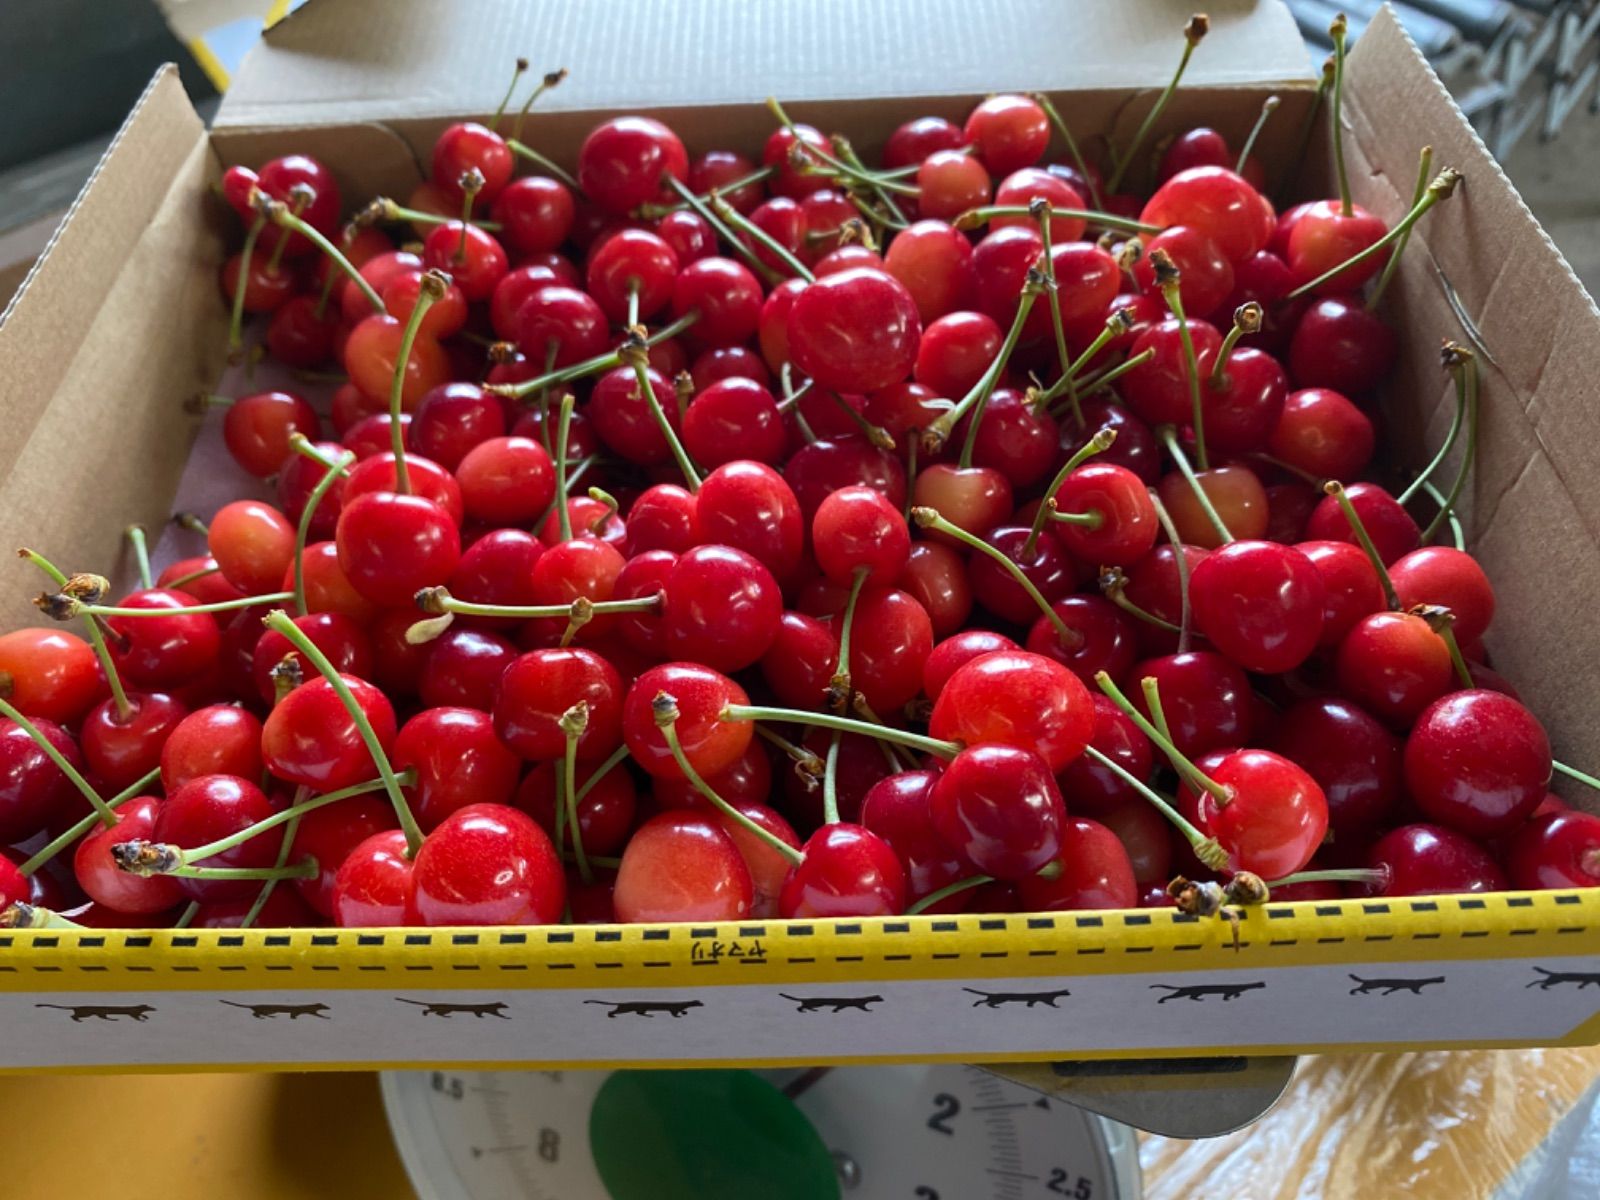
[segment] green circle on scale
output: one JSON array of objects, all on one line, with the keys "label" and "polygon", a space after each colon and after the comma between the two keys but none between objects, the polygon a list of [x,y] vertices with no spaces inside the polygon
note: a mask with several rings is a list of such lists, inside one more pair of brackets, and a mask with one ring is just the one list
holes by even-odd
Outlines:
[{"label": "green circle on scale", "polygon": [[795,1200],[837,1200],[841,1193],[831,1154],[808,1119],[787,1096],[759,1076],[744,1070],[624,1070],[613,1073],[597,1094],[590,1116],[589,1137],[596,1168],[612,1200]]}]

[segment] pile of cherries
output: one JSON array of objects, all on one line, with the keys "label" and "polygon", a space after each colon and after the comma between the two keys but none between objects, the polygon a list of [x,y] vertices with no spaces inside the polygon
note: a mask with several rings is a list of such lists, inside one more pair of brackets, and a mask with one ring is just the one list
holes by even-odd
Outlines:
[{"label": "pile of cherries", "polygon": [[1340,196],[1275,210],[1258,164],[1208,128],[1089,163],[1044,97],[995,95],[959,123],[926,116],[892,132],[877,164],[782,111],[758,159],[725,148],[691,156],[676,131],[647,116],[611,118],[592,130],[570,175],[495,122],[450,125],[434,145],[431,176],[403,205],[380,197],[349,219],[333,171],[302,154],[225,172],[220,190],[247,233],[220,277],[242,355],[246,313],[265,318],[259,345],[287,368],[344,376],[325,407],[282,389],[227,400],[222,436],[243,474],[276,483],[276,504],[244,498],[187,525],[205,546],[149,577],[125,596],[37,555],[49,624],[0,635],[0,901],[12,924],[429,925],[695,920],[1183,905],[1204,912],[1247,901],[1600,885],[1600,821],[1549,795],[1552,753],[1539,722],[1485,663],[1494,589],[1450,532],[1474,437],[1478,376],[1469,350],[1446,347],[1466,453],[1447,494],[1433,485],[1446,456],[1400,491],[1369,481],[1378,431],[1374,398],[1397,349],[1374,304],[1409,225],[1451,190],[1453,172],[1420,181],[1416,209],[1393,227]]}]

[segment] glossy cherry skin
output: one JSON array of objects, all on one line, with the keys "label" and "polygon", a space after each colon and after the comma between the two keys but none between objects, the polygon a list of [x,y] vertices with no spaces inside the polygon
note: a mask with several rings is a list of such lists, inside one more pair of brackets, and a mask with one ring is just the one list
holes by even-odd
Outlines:
[{"label": "glossy cherry skin", "polygon": [[424,839],[413,864],[413,885],[406,902],[406,924],[429,926],[474,925],[546,925],[560,921],[566,898],[565,874],[550,839],[531,817],[517,809],[496,803],[469,804],[450,815]]},{"label": "glossy cherry skin", "polygon": [[1037,102],[1020,95],[1004,94],[990,97],[979,103],[968,116],[963,129],[964,139],[975,148],[977,155],[988,169],[997,175],[1005,175],[1036,163],[1044,153],[1050,140],[1050,126],[1047,116]]},{"label": "glossy cherry skin", "polygon": [[[376,777],[376,768],[355,724],[328,681],[319,677],[295,689],[274,707],[263,725],[262,754],[268,769],[281,780],[323,791],[338,790]],[[371,725],[381,747],[387,752],[397,731],[394,710],[385,694],[369,683],[352,675],[341,677]]]},{"label": "glossy cherry skin", "polygon": [[610,119],[593,129],[579,149],[577,179],[586,197],[607,214],[624,215],[671,192],[662,185],[665,174],[684,181],[689,173],[688,155],[680,139],[669,127],[654,119],[638,116],[623,116]]},{"label": "glossy cherry skin", "polygon": [[1447,646],[1422,618],[1407,613],[1379,612],[1358,621],[1337,648],[1335,666],[1340,691],[1396,730],[1407,730],[1426,707],[1454,687],[1454,675]]},{"label": "glossy cherry skin", "polygon": [[726,673],[740,670],[759,660],[775,638],[783,608],[781,592],[770,571],[752,556],[729,546],[702,545],[681,555],[664,582],[665,602],[663,626],[668,651],[676,657],[699,662]]},{"label": "glossy cherry skin", "polygon": [[557,760],[565,756],[566,736],[558,725],[563,714],[574,705],[585,702],[589,707],[589,722],[577,741],[577,758],[584,762],[597,762],[612,753],[620,743],[624,684],[614,666],[599,654],[584,648],[552,648],[532,651],[515,660],[503,674],[494,708],[494,726],[501,740],[514,752],[531,761]]},{"label": "glossy cherry skin", "polygon": [[248,595],[269,592],[281,578],[294,552],[295,531],[281,512],[270,505],[254,500],[239,500],[226,505],[212,517],[208,535],[208,545],[225,577]]},{"label": "glossy cherry skin", "polygon": [[1105,825],[1085,817],[1065,817],[1060,834],[1061,848],[1054,860],[1060,864],[1061,872],[1049,880],[1033,875],[1018,879],[1019,894],[1025,911],[1036,912],[1131,908],[1138,906],[1138,887],[1131,857],[1116,833]]},{"label": "glossy cherry skin", "polygon": [[1054,536],[1079,560],[1089,564],[1128,567],[1143,558],[1153,548],[1160,525],[1143,480],[1127,468],[1109,463],[1090,462],[1071,473],[1053,496],[1057,510],[1064,513],[1098,514],[1101,523],[1094,527],[1063,523],[1053,525]]},{"label": "glossy cherry skin", "polygon": [[104,684],[93,649],[77,635],[59,629],[23,628],[0,634],[0,678],[10,683],[9,701],[23,714],[65,724],[77,721],[104,692]]},{"label": "glossy cherry skin", "polygon": [[624,849],[613,895],[617,921],[630,922],[739,920],[749,915],[754,894],[750,873],[737,847],[711,815],[691,810],[676,810],[659,814],[637,828]]},{"label": "glossy cherry skin", "polygon": [[1319,649],[1334,649],[1359,620],[1367,616],[1385,610],[1385,599],[1382,586],[1370,561],[1359,547],[1343,541],[1305,541],[1294,547],[1311,562],[1321,576],[1323,584],[1323,614]]},{"label": "glossy cherry skin", "polygon": [[822,387],[849,393],[863,393],[886,387],[909,376],[916,359],[921,324],[913,296],[893,275],[870,269],[856,269],[820,278],[798,294],[787,318],[789,353],[795,366]]},{"label": "glossy cherry skin", "polygon": [[1212,750],[1242,746],[1249,740],[1252,727],[1250,688],[1242,670],[1228,658],[1211,651],[1194,651],[1137,662],[1128,675],[1129,697],[1139,710],[1149,716],[1141,688],[1144,677],[1156,678],[1164,714],[1167,718],[1173,742],[1182,753],[1193,758]]},{"label": "glossy cherry skin", "polygon": [[741,459],[776,465],[782,462],[787,443],[782,416],[770,391],[762,383],[747,378],[733,377],[718,380],[699,391],[691,402],[683,419],[682,436],[685,448],[696,462],[709,469]]},{"label": "glossy cherry skin", "polygon": [[1363,472],[1373,455],[1376,435],[1371,419],[1343,395],[1328,388],[1312,387],[1288,394],[1265,447],[1272,455],[1287,463],[1322,479],[1348,480]]},{"label": "glossy cherry skin", "polygon": [[336,926],[357,928],[402,926],[412,923],[407,910],[413,888],[414,861],[409,857],[406,839],[402,831],[394,829],[373,833],[350,850],[338,868],[333,884],[330,916]]},{"label": "glossy cherry skin", "polygon": [[1019,651],[1000,651],[972,660],[953,673],[940,692],[930,722],[930,735],[972,746],[982,743],[999,743],[1037,753],[1056,772],[1080,755],[1094,732],[1094,709],[1085,686],[1065,666],[1041,656]]},{"label": "glossy cherry skin", "polygon": [[222,774],[258,779],[263,767],[260,750],[261,721],[249,711],[232,705],[211,705],[188,714],[172,729],[161,749],[161,777],[163,790],[169,795],[190,779],[203,775]]},{"label": "glossy cherry skin", "polygon": [[1267,880],[1282,878],[1304,868],[1323,841],[1329,820],[1326,798],[1314,778],[1300,766],[1273,752],[1246,748],[1221,755],[1205,769],[1209,777],[1229,790],[1230,798],[1225,805],[1208,791],[1198,796],[1199,826],[1214,837],[1228,854],[1231,869],[1252,871]]},{"label": "glossy cherry skin", "polygon": [[1545,797],[1552,767],[1548,738],[1536,718],[1518,702],[1498,692],[1476,689],[1454,692],[1437,700],[1421,713],[1407,738],[1404,755],[1405,782],[1412,799],[1428,820],[1477,838],[1497,837],[1518,826]]},{"label": "glossy cherry skin", "polygon": [[730,346],[745,343],[759,328],[763,305],[763,290],[755,276],[740,263],[720,256],[710,256],[684,265],[675,280],[671,312],[675,320],[698,311],[693,333],[696,341],[707,346]]},{"label": "glossy cherry skin", "polygon": [[[1154,749],[1142,732],[1108,697],[1097,694],[1092,697],[1095,711],[1095,726],[1090,745],[1140,780],[1148,780],[1154,765]],[[1146,803],[1129,784],[1090,755],[1082,755],[1056,774],[1064,800],[1075,810],[1099,816],[1130,800]]]},{"label": "glossy cherry skin", "polygon": [[902,864],[887,842],[872,831],[858,824],[838,823],[819,828],[802,846],[803,861],[789,870],[778,897],[778,913],[782,918],[888,916],[903,913],[906,901],[906,884]]},{"label": "glossy cherry skin", "polygon": [[630,293],[637,294],[637,313],[640,320],[648,319],[662,310],[671,301],[672,287],[679,265],[675,251],[657,235],[646,230],[622,229],[591,248],[586,267],[586,289],[613,323],[622,324],[628,318]]},{"label": "glossy cherry skin", "polygon": [[450,383],[430,391],[418,406],[408,431],[408,441],[410,446],[448,471],[453,471],[469,450],[488,439],[504,436],[506,432],[505,411],[499,400],[472,383]]},{"label": "glossy cherry skin", "polygon": [[1198,229],[1180,224],[1171,226],[1147,240],[1144,255],[1134,264],[1133,275],[1140,288],[1147,294],[1160,294],[1150,254],[1159,249],[1166,253],[1180,273],[1179,291],[1182,305],[1187,315],[1199,318],[1207,318],[1217,313],[1235,288],[1234,272],[1228,259],[1213,241]]},{"label": "glossy cherry skin", "polygon": [[300,396],[284,391],[266,391],[243,396],[229,406],[224,417],[223,436],[231,455],[248,473],[264,478],[274,473],[290,452],[288,438],[296,431],[315,440],[319,423],[315,410]]},{"label": "glossy cherry skin", "polygon": [[[66,776],[22,728],[9,719],[0,719],[0,844],[20,843],[43,829],[60,814],[67,811],[78,793]],[[41,718],[32,720],[39,732],[68,762],[81,771],[82,761],[77,745],[68,732],[53,722]]]},{"label": "glossy cherry skin", "polygon": [[[1130,349],[1130,357],[1153,349],[1154,357],[1121,376],[1120,391],[1127,403],[1140,418],[1151,425],[1169,424],[1186,425],[1192,421],[1193,406],[1188,383],[1190,373],[1181,338],[1181,325],[1174,319],[1168,318],[1139,334]],[[1191,317],[1187,322],[1197,361],[1203,373],[1206,364],[1213,362],[1222,342],[1222,335],[1210,323]]]},{"label": "glossy cherry skin", "polygon": [[766,567],[778,579],[787,579],[801,562],[806,526],[801,504],[790,484],[772,468],[762,463],[738,460],[722,465],[705,477],[697,494],[696,517],[700,537],[709,543],[718,543],[744,552]]},{"label": "glossy cherry skin", "polygon": [[858,486],[833,491],[821,504],[812,518],[812,540],[819,567],[831,580],[849,584],[859,570],[865,570],[867,584],[885,585],[893,582],[904,567],[910,548],[910,538],[904,517],[879,491],[870,487]]},{"label": "glossy cherry skin", "polygon": [[947,637],[961,629],[970,615],[974,603],[962,556],[955,550],[940,543],[923,541],[912,544],[905,563],[895,585],[916,600],[927,613],[936,637]]},{"label": "glossy cherry skin", "polygon": [[504,636],[458,623],[421,647],[425,652],[421,670],[416,679],[415,692],[424,706],[465,707],[488,711],[493,707],[502,675],[518,654],[517,647]]},{"label": "glossy cherry skin", "polygon": [[1313,697],[1299,701],[1283,711],[1275,725],[1269,748],[1305,768],[1322,789],[1329,809],[1329,825],[1337,839],[1357,838],[1386,823],[1397,810],[1404,792],[1401,769],[1402,743],[1381,722],[1354,704],[1336,697]]},{"label": "glossy cherry skin", "polygon": [[465,197],[458,180],[470,169],[475,169],[485,178],[475,200],[485,205],[491,204],[510,181],[514,166],[512,153],[503,137],[492,129],[476,122],[458,122],[447,127],[435,141],[432,154],[430,179],[446,198],[459,202]]},{"label": "glossy cherry skin", "polygon": [[1559,811],[1533,817],[1513,835],[1505,857],[1507,871],[1513,888],[1523,889],[1582,888],[1600,886],[1600,817],[1580,811]]},{"label": "glossy cherry skin", "polygon": [[[440,465],[418,454],[408,452],[406,456],[408,475],[413,493],[439,504],[455,525],[461,524],[465,516],[460,485],[452,474]],[[398,475],[393,452],[389,448],[389,427],[387,421],[379,418],[382,425],[383,447],[350,467],[340,493],[340,512],[344,504],[367,492],[398,492]],[[337,533],[336,521],[330,532]],[[353,442],[357,432],[353,430],[351,436]]]},{"label": "glossy cherry skin", "polygon": [[[1417,548],[1420,542],[1420,531],[1412,518],[1391,494],[1377,484],[1357,483],[1345,487],[1345,494],[1385,564],[1389,565]],[[1319,503],[1306,526],[1307,539],[1359,542],[1335,497],[1328,496]]]},{"label": "glossy cherry skin", "polygon": [[933,646],[933,629],[924,609],[906,593],[894,588],[864,589],[855,610],[848,667],[853,688],[861,694],[875,713],[886,714],[895,712],[917,696],[922,686],[922,667]]},{"label": "glossy cherry skin", "polygon": [[923,217],[945,221],[952,220],[965,211],[987,205],[992,195],[992,181],[990,173],[979,160],[958,151],[936,151],[921,162],[915,175],[918,213]]},{"label": "glossy cherry skin", "polygon": [[[1031,551],[1024,551],[1031,535],[1028,527],[1005,525],[990,530],[983,539],[1017,566],[1049,604],[1072,592],[1077,580],[1077,570],[1071,558],[1059,543],[1048,537],[1038,538]],[[1003,620],[1016,624],[1026,624],[1040,613],[1037,604],[1011,574],[986,554],[974,554],[967,562],[968,579],[974,596],[983,607]]]},{"label": "glossy cherry skin", "polygon": [[1370,890],[1371,894],[1383,896],[1421,896],[1443,894],[1496,892],[1506,890],[1507,880],[1499,865],[1482,846],[1459,832],[1433,825],[1411,824],[1390,831],[1368,848],[1366,866],[1387,869],[1389,876],[1387,884]]},{"label": "glossy cherry skin", "polygon": [[942,840],[973,863],[980,872],[1005,880],[1020,880],[1034,873],[1058,853],[1065,814],[1058,788],[1046,762],[1031,751],[997,743],[970,746],[952,759],[934,785],[928,802],[933,825]]},{"label": "glossy cherry skin", "polygon": [[[611,544],[593,537],[576,537],[572,540],[550,546],[534,565],[531,591],[536,605],[568,605],[580,598],[600,602],[612,599],[615,582],[625,562],[621,553]],[[564,616],[537,619],[524,626],[524,642],[533,637],[535,642],[554,643],[562,637],[569,618]],[[614,628],[612,615],[597,616],[579,630],[578,640],[585,641],[603,636]]]},{"label": "glossy cherry skin", "polygon": [[[1006,521],[1012,510],[1012,489],[1006,477],[992,468],[980,467],[964,468],[946,463],[936,463],[918,473],[913,489],[913,501],[916,506],[932,508],[947,520],[968,532],[981,537]],[[935,540],[943,540],[943,536],[935,533]]]},{"label": "glossy cherry skin", "polygon": [[[1257,474],[1248,467],[1229,464],[1195,472],[1197,481],[1231,534],[1238,540],[1260,539],[1266,531],[1270,517],[1266,493]],[[1222,538],[1200,506],[1193,488],[1179,472],[1175,471],[1163,477],[1157,488],[1159,497],[1167,508],[1181,539],[1186,543],[1214,550],[1223,544]]]},{"label": "glossy cherry skin", "polygon": [[[1355,204],[1347,215],[1338,200],[1321,200],[1304,207],[1295,221],[1288,238],[1285,260],[1297,287],[1317,279],[1381,239],[1389,231],[1382,219]],[[1384,267],[1390,252],[1385,250],[1341,271],[1315,288],[1316,293],[1355,292]]]},{"label": "glossy cherry skin", "polygon": [[1487,575],[1472,556],[1453,547],[1431,546],[1412,551],[1392,563],[1388,569],[1402,607],[1408,611],[1418,605],[1439,605],[1449,608],[1454,618],[1452,630],[1459,643],[1466,644],[1480,639],[1488,629],[1495,611],[1495,594]]},{"label": "glossy cherry skin", "polygon": [[[591,392],[589,416],[597,432],[608,447],[630,462],[647,466],[668,462],[672,457],[672,450],[655,419],[649,398],[640,393],[636,371],[627,367],[619,367],[601,376]],[[677,407],[672,385],[655,372],[647,369],[647,376],[654,399],[676,432],[678,426]]]},{"label": "glossy cherry skin", "polygon": [[925,324],[968,305],[974,297],[973,247],[965,236],[942,220],[920,220],[894,236],[884,257],[884,270],[902,282],[913,297],[921,319]]},{"label": "glossy cherry skin", "polygon": [[446,583],[460,558],[460,537],[455,523],[437,503],[424,497],[387,492],[371,492],[348,501],[341,511],[335,539],[341,568],[359,593],[377,605],[400,606],[409,603],[419,588]]},{"label": "glossy cherry skin", "polygon": [[[612,770],[595,783],[578,803],[577,818],[586,855],[612,855],[623,847],[631,830],[637,809],[637,799],[631,776],[626,770]],[[515,789],[514,805],[534,818],[546,832],[555,838],[563,764],[554,761],[536,764]],[[588,786],[590,771],[580,768],[574,776],[579,789]],[[563,815],[560,845],[564,848],[572,839]]]},{"label": "glossy cherry skin", "polygon": [[1064,639],[1054,623],[1041,615],[1034,620],[1025,639],[1025,649],[1062,663],[1088,686],[1098,672],[1105,671],[1115,679],[1122,678],[1139,654],[1138,622],[1107,599],[1097,595],[1078,594],[1065,597],[1051,606],[1054,613],[1066,627],[1070,636]]},{"label": "glossy cherry skin", "polygon": [[[447,586],[454,597],[474,603],[522,606],[533,604],[532,576],[534,567],[546,548],[536,537],[519,529],[496,529],[479,538],[466,548]],[[480,628],[499,629],[514,628],[519,622],[514,618],[484,617],[458,618],[457,620]]]},{"label": "glossy cherry skin", "polygon": [[406,789],[407,800],[424,832],[433,829],[452,813],[473,803],[508,804],[517,786],[521,765],[518,758],[497,736],[489,714],[469,708],[437,707],[424,710],[407,721],[398,731],[390,757],[395,770],[416,769],[417,783]]},{"label": "glossy cherry skin", "polygon": [[570,190],[558,180],[541,176],[528,176],[511,181],[493,201],[490,216],[501,225],[500,239],[519,256],[558,250],[566,240],[574,219],[575,206]]},{"label": "glossy cherry skin", "polygon": [[735,681],[699,663],[666,663],[641,674],[629,688],[624,703],[623,725],[624,739],[635,762],[654,778],[679,779],[683,777],[653,717],[652,704],[658,693],[666,692],[676,700],[679,713],[675,728],[685,756],[701,777],[710,777],[729,767],[744,753],[755,733],[750,721],[722,721],[719,714],[726,706],[748,704],[748,695]]},{"label": "glossy cherry skin", "polygon": [[294,888],[313,911],[325,919],[333,921],[337,876],[343,864],[356,848],[376,833],[397,829],[397,818],[389,799],[382,792],[355,797],[306,813],[297,824],[293,848],[295,858],[311,857],[318,865],[318,874],[310,878],[293,880]]},{"label": "glossy cherry skin", "polygon": [[1161,185],[1145,205],[1138,219],[1161,226],[1182,224],[1196,229],[1210,238],[1230,262],[1245,260],[1266,246],[1275,226],[1275,214],[1258,192],[1240,176],[1225,167],[1199,166],[1179,172]]},{"label": "glossy cherry skin", "polygon": [[[322,612],[294,618],[294,624],[329,660],[339,672],[365,677],[371,675],[372,653],[370,641],[364,628],[353,619],[338,613]],[[276,694],[276,683],[271,673],[285,658],[293,657],[300,667],[302,680],[316,677],[316,668],[300,651],[296,650],[285,636],[275,630],[264,630],[253,652],[253,674],[257,693],[263,702],[271,704]]]},{"label": "glossy cherry skin", "polygon": [[606,352],[608,339],[608,325],[603,311],[589,295],[572,287],[551,285],[538,289],[519,309],[516,317],[518,349],[541,368],[554,346],[553,366],[560,369]]},{"label": "glossy cherry skin", "polygon": [[1359,296],[1324,296],[1307,308],[1295,328],[1289,345],[1288,363],[1293,381],[1300,387],[1328,387],[1348,396],[1358,396],[1378,386],[1391,371],[1399,349],[1395,334],[1379,317],[1367,311]]},{"label": "glossy cherry skin", "polygon": [[[927,770],[900,772],[877,781],[868,791],[861,806],[860,823],[890,845],[904,868],[907,901],[914,901],[976,872],[975,868],[938,836],[933,825],[928,802],[939,772]],[[964,911],[972,899],[967,893],[957,893],[927,910],[934,912]]]},{"label": "glossy cherry skin", "polygon": [[[1035,411],[1022,392],[1012,388],[1000,388],[993,392],[983,412],[974,441],[973,463],[1002,472],[1019,492],[1047,481],[1057,466],[1060,432],[1054,419],[1047,414]],[[963,446],[970,429],[970,416],[959,423],[952,440]]]},{"label": "glossy cherry skin", "polygon": [[118,714],[114,701],[109,699],[95,706],[85,717],[79,732],[79,746],[91,773],[111,789],[119,789],[130,785],[159,764],[161,749],[172,731],[189,711],[182,702],[165,693],[129,693],[130,712],[126,719]]},{"label": "glossy cherry skin", "polygon": [[1304,662],[1317,647],[1322,631],[1324,588],[1321,574],[1308,558],[1295,549],[1264,541],[1236,541],[1215,551],[1197,566],[1189,581],[1195,626],[1220,651],[1251,672],[1274,674],[1290,671]]},{"label": "glossy cherry skin", "polygon": [[930,701],[936,701],[950,678],[957,670],[975,659],[997,651],[1017,651],[1021,649],[1014,640],[1002,634],[983,629],[969,628],[956,632],[938,643],[928,655],[923,665],[923,692]]},{"label": "glossy cherry skin", "polygon": [[174,876],[156,875],[145,878],[120,870],[111,857],[111,846],[125,841],[154,838],[155,826],[163,801],[148,797],[138,797],[126,802],[117,809],[115,826],[98,825],[78,843],[73,855],[73,871],[79,885],[92,900],[117,913],[139,916],[163,912],[178,903],[183,894],[180,880]]},{"label": "glossy cherry skin", "polygon": [[[230,775],[211,775],[194,778],[171,793],[158,810],[151,839],[187,848],[200,846],[240,831],[274,814],[279,808],[251,781]],[[281,828],[255,836],[234,848],[189,865],[205,867],[273,867],[284,835]],[[180,878],[179,892],[189,899],[211,901],[254,896],[260,889],[259,881]]]},{"label": "glossy cherry skin", "polygon": [[114,663],[126,683],[132,686],[152,689],[177,688],[206,674],[221,650],[221,634],[215,618],[209,614],[181,612],[197,602],[183,591],[155,588],[135,591],[118,602],[118,606],[144,610],[163,615],[106,618],[106,625],[118,636],[110,641]]},{"label": "glossy cherry skin", "polygon": [[1063,461],[1082,448],[1095,433],[1109,427],[1117,436],[1111,448],[1096,457],[1095,462],[1119,465],[1133,472],[1147,485],[1155,485],[1161,474],[1161,450],[1149,426],[1122,405],[1097,396],[1089,396],[1079,403],[1085,421],[1080,429],[1069,412],[1060,426],[1060,455]]}]

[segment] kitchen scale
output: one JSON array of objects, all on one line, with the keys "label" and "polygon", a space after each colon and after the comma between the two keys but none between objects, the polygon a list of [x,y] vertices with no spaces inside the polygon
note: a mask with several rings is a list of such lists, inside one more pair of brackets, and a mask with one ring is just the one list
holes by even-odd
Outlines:
[{"label": "kitchen scale", "polygon": [[411,1181],[423,1200],[990,1200],[1138,1200],[1140,1188],[1135,1138],[1129,1127],[969,1065],[820,1067],[809,1070],[412,1071],[383,1073],[382,1091],[391,1128]]}]

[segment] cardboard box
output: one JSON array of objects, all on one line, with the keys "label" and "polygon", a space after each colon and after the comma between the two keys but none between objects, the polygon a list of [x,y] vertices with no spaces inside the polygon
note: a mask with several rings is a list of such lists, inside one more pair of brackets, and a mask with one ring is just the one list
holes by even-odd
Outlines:
[{"label": "cardboard box", "polygon": [[[20,933],[0,935],[0,982],[8,1018],[0,1065],[14,1069],[244,1065],[265,1068],[437,1063],[549,1065],[1051,1060],[1389,1047],[1583,1044],[1599,1038],[1600,888],[1577,892],[1267,906],[1247,916],[1237,952],[1225,927],[1164,911],[558,929]],[[339,170],[348,201],[410,188],[432,138],[450,117],[493,107],[501,59],[519,51],[575,71],[528,128],[540,147],[565,160],[601,114],[649,110],[675,123],[692,146],[759,146],[771,125],[758,100],[777,91],[799,118],[845,130],[869,153],[900,120],[929,111],[960,116],[986,90],[1047,88],[1079,135],[1127,133],[1147,109],[1179,43],[1169,4],[1084,2],[1066,23],[1049,0],[920,3],[899,19],[851,5],[391,4],[380,35],[354,30],[356,6],[319,0],[285,22],[251,60],[209,137],[167,71],[153,83],[0,327],[7,436],[0,520],[12,542],[38,545],[75,567],[110,565],[127,520],[163,521],[190,448],[176,401],[218,377],[226,322],[214,280],[233,222],[206,194],[222,166],[305,149]],[[1482,449],[1467,511],[1478,551],[1500,594],[1502,618],[1490,638],[1498,662],[1548,724],[1563,759],[1600,764],[1591,700],[1600,682],[1600,628],[1580,619],[1600,578],[1600,495],[1582,488],[1600,441],[1591,364],[1600,356],[1600,315],[1391,17],[1374,20],[1348,66],[1346,147],[1357,201],[1392,219],[1405,208],[1421,143],[1466,174],[1466,185],[1420,227],[1389,298],[1404,333],[1404,359],[1388,394],[1395,445],[1421,462],[1443,432],[1448,385],[1435,360],[1440,337],[1472,338],[1485,361]],[[1286,99],[1263,156],[1277,162],[1310,98],[1303,55],[1280,6],[1215,6],[1215,27],[1162,130],[1208,122],[1239,135],[1270,91]],[[0,566],[0,620],[19,624],[36,583],[13,562]],[[1414,994],[1354,991],[1350,979],[1444,977]]]}]

